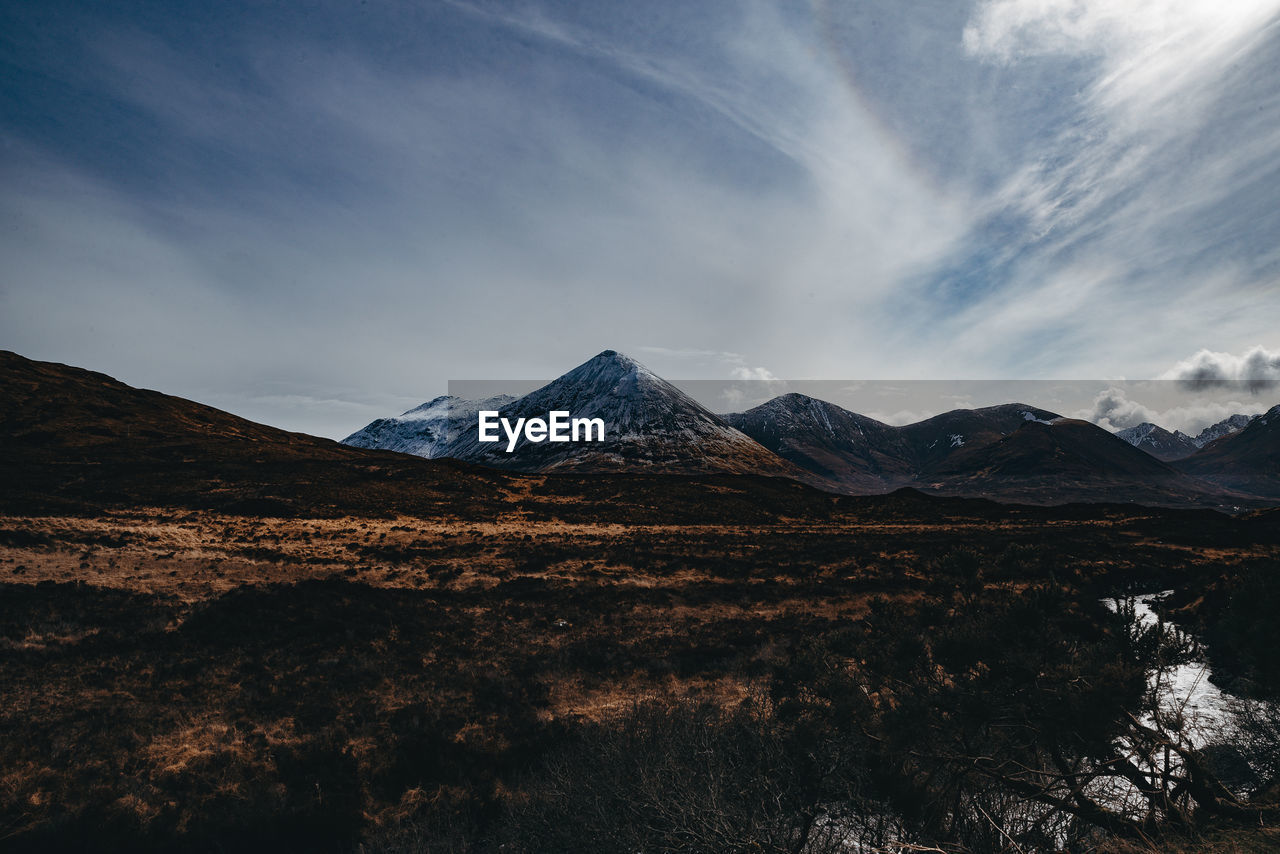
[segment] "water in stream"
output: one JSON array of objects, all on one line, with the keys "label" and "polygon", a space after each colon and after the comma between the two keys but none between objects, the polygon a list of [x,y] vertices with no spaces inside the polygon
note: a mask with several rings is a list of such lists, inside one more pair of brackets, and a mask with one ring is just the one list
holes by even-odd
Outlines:
[{"label": "water in stream", "polygon": [[[1157,689],[1162,717],[1167,721],[1181,720],[1181,726],[1177,728],[1183,742],[1198,749],[1205,749],[1239,740],[1236,711],[1245,710],[1267,717],[1273,713],[1269,704],[1226,694],[1210,681],[1211,671],[1207,661],[1195,660],[1149,676],[1149,686]],[[1175,591],[1169,590],[1133,597],[1134,613],[1144,626],[1155,626],[1161,620],[1155,609],[1161,599]],[[1239,794],[1246,794],[1255,782],[1243,764],[1252,764],[1248,758],[1230,748],[1226,748],[1227,753],[1234,753],[1236,772],[1234,779],[1223,778],[1223,782]],[[1111,610],[1118,610],[1127,599],[1108,599],[1103,602]],[[1178,764],[1175,757],[1171,760],[1173,767]],[[1149,716],[1144,716],[1147,723],[1153,722]]]},{"label": "water in stream", "polygon": [[[1182,710],[1184,718],[1190,723],[1190,734],[1197,745],[1205,743],[1230,723],[1229,698],[1209,680],[1211,672],[1208,663],[1203,660],[1179,665],[1170,672],[1151,676],[1163,680],[1159,686],[1162,706],[1167,711]],[[1156,625],[1160,619],[1153,607],[1158,601],[1175,591],[1168,590],[1139,596],[1135,600],[1135,613],[1144,626]],[[1118,600],[1107,600],[1108,608],[1117,609]]]}]

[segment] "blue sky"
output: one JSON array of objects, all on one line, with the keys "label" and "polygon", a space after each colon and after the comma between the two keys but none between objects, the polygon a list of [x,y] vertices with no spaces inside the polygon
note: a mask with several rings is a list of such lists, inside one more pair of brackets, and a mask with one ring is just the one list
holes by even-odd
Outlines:
[{"label": "blue sky", "polygon": [[510,2],[50,3],[0,5],[0,346],[33,357],[77,364],[293,429],[335,436],[444,392],[448,379],[555,376],[607,347],[632,354],[661,374],[674,377],[921,379],[1172,377],[1189,370],[1280,374],[1280,0],[979,0],[975,2],[647,3]]}]

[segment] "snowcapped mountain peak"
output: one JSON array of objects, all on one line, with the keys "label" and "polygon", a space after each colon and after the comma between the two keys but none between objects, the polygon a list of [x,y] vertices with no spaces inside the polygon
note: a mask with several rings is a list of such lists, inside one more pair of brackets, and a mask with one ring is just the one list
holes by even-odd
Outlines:
[{"label": "snowcapped mountain peak", "polygon": [[574,416],[593,417],[608,414],[612,416],[610,427],[611,433],[648,432],[649,421],[674,413],[702,422],[710,423],[717,420],[683,392],[632,358],[612,350],[606,350],[518,401],[519,415],[543,415],[554,409],[570,411]]},{"label": "snowcapped mountain peak", "polygon": [[1172,461],[1188,457],[1198,449],[1194,441],[1181,432],[1172,433],[1151,422],[1144,422],[1137,425],[1118,431],[1115,436],[1163,461]]},{"label": "snowcapped mountain peak", "polygon": [[789,392],[775,397],[756,407],[752,411],[786,413],[812,412],[822,410],[837,409],[836,405],[796,392]]},{"label": "snowcapped mountain peak", "polygon": [[906,451],[901,446],[897,429],[829,402],[794,392],[778,396],[745,412],[720,416],[728,423],[784,458],[842,488],[852,487],[870,492],[883,492],[904,476]]},{"label": "snowcapped mountain peak", "polygon": [[631,357],[614,350],[604,350],[568,373],[571,374],[579,370],[586,369],[624,374],[636,372],[642,372],[652,376],[656,376],[638,361]]},{"label": "snowcapped mountain peak", "polygon": [[[653,461],[672,463],[683,455],[712,455],[711,447],[727,458],[739,453],[750,459],[765,453],[756,443],[729,427],[675,387],[632,358],[614,350],[605,350],[553,381],[521,398],[504,395],[473,401],[449,395],[437,397],[396,417],[380,419],[342,441],[347,445],[394,450],[431,458],[447,456],[499,465],[526,465],[533,469],[630,454]],[[575,417],[602,418],[607,424],[608,448],[529,448],[519,461],[477,440],[477,418],[479,410],[497,410],[510,419],[544,417],[553,411],[567,411]],[[782,460],[754,460],[778,472]],[[724,458],[725,468],[738,465]]]},{"label": "snowcapped mountain peak", "polygon": [[632,358],[614,350],[605,350],[540,388],[500,406],[479,407],[497,409],[512,424],[524,419],[546,419],[551,412],[566,412],[571,418],[600,419],[604,425],[604,437],[592,442],[542,442],[523,435],[510,445],[479,440],[476,405],[470,403],[466,421],[447,445],[449,457],[522,471],[579,470],[603,471],[627,468],[657,472],[741,472],[795,476],[799,471],[698,404],[691,397]]},{"label": "snowcapped mountain peak", "polygon": [[521,414],[535,414],[532,410],[542,407],[542,415],[551,409],[565,409],[577,416],[592,417],[594,413],[610,410],[620,403],[638,404],[644,401],[677,400],[681,405],[698,406],[690,398],[637,361],[614,350],[605,350],[520,400]]},{"label": "snowcapped mountain peak", "polygon": [[435,398],[409,410],[400,415],[388,420],[403,421],[411,421],[432,420],[447,416],[456,411],[475,411],[479,409],[496,409],[516,399],[513,395],[501,394],[477,400],[470,400],[447,394]]},{"label": "snowcapped mountain peak", "polygon": [[403,413],[400,418],[423,415],[427,413],[434,413],[461,399],[448,394],[439,396],[428,401]]},{"label": "snowcapped mountain peak", "polygon": [[516,399],[511,395],[502,394],[473,402],[453,395],[443,395],[432,399],[397,416],[377,420],[342,440],[343,444],[365,448],[376,448],[412,454],[430,459],[452,455],[452,445],[465,430],[473,428],[479,409],[499,410]]},{"label": "snowcapped mountain peak", "polygon": [[1253,419],[1259,417],[1241,414],[1235,414],[1206,428],[1191,440],[1196,446],[1202,448],[1212,442],[1225,436],[1238,432],[1248,426]]},{"label": "snowcapped mountain peak", "polygon": [[773,398],[748,411],[793,419],[797,417],[814,418],[829,426],[831,412],[843,410],[833,404],[796,392],[790,392]]},{"label": "snowcapped mountain peak", "polygon": [[1116,434],[1135,445],[1137,441],[1150,435],[1153,431],[1157,429],[1157,425],[1150,422],[1143,422],[1139,424],[1122,430]]},{"label": "snowcapped mountain peak", "polygon": [[402,422],[423,421],[433,421],[450,417],[450,414],[459,410],[497,409],[516,398],[509,395],[501,394],[484,400],[472,401],[452,395],[442,395],[405,412],[391,420]]},{"label": "snowcapped mountain peak", "polygon": [[590,384],[595,385],[610,383],[619,386],[620,392],[626,393],[642,383],[653,382],[660,383],[665,386],[670,385],[633,358],[613,350],[605,350],[558,378],[554,383]]}]

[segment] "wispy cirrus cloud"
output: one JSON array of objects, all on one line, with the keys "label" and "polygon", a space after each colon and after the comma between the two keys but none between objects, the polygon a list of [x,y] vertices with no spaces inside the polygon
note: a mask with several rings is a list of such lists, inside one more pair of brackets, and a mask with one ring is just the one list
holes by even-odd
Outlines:
[{"label": "wispy cirrus cloud", "polygon": [[[1175,4],[1153,0],[1113,3],[1088,0],[993,0],[977,4],[962,34],[966,54],[1013,83],[1022,78],[1042,84],[1044,68],[1056,68],[1073,90],[1063,98],[1046,91],[1045,104],[1056,104],[1056,112],[1040,119],[1049,133],[1037,139],[1032,126],[1021,162],[1011,163],[1008,178],[985,198],[986,225],[975,232],[984,286],[967,292],[952,327],[964,359],[981,359],[989,341],[1003,342],[1002,350],[987,357],[996,364],[1016,352],[1036,372],[1083,375],[1123,371],[1150,375],[1188,340],[1233,342],[1272,335],[1278,306],[1265,296],[1280,273],[1280,217],[1268,198],[1280,182],[1274,159],[1280,148],[1280,100],[1263,80],[1280,69],[1276,38],[1277,2],[1235,3],[1230,11],[1212,3]],[[936,279],[941,287],[970,276],[976,253],[971,249]]]}]

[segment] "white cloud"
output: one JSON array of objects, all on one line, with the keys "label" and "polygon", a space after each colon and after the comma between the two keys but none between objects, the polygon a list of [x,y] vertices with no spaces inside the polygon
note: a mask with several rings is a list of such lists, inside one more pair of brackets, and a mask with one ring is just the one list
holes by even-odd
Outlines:
[{"label": "white cloud", "polygon": [[733,369],[731,375],[733,379],[747,381],[780,382],[779,378],[767,369],[763,367],[753,367],[741,366]]},{"label": "white cloud", "polygon": [[1146,109],[1191,86],[1197,78],[1214,71],[1228,57],[1259,36],[1265,25],[1280,9],[1278,0],[1235,0],[1225,3],[1215,0],[987,0],[979,6],[963,33],[963,45],[973,55],[1006,63],[1026,57],[1058,55],[1100,57],[1106,64],[1090,95],[1112,105],[1143,103]]},{"label": "white cloud", "polygon": [[1219,387],[1240,387],[1256,394],[1280,384],[1280,351],[1271,351],[1259,345],[1237,355],[1229,353],[1201,350],[1190,358],[1180,362],[1164,374],[1161,378],[1176,381],[1185,388],[1200,389]]},{"label": "white cloud", "polygon": [[1134,401],[1129,400],[1124,388],[1112,387],[1098,394],[1091,409],[1076,412],[1075,417],[1087,420],[1113,431],[1129,428],[1144,422],[1158,423],[1159,414]]},{"label": "white cloud", "polygon": [[1237,400],[1195,400],[1162,409],[1153,408],[1129,397],[1129,392],[1125,387],[1113,386],[1099,393],[1091,406],[1074,412],[1071,417],[1090,421],[1113,432],[1146,422],[1155,424],[1169,431],[1180,431],[1194,437],[1205,428],[1236,414],[1254,415],[1267,409],[1257,401],[1244,402]]},{"label": "white cloud", "polygon": [[1274,88],[1262,82],[1275,76],[1274,25],[1280,0],[1247,0],[1226,4],[1210,0],[984,0],[976,6],[961,37],[967,55],[999,69],[1006,86],[1060,79],[1073,85],[1070,97],[1047,91],[1044,103],[1062,108],[1040,127],[1029,125],[1026,159],[1011,163],[1008,180],[983,201],[982,211],[1002,225],[990,255],[996,274],[956,316],[947,348],[956,362],[992,364],[992,372],[1009,371],[1014,353],[1024,376],[1153,374],[1176,355],[1177,342],[1211,339],[1234,344],[1258,336],[1277,322],[1272,293],[1277,265],[1270,186],[1280,139],[1275,123],[1280,107]]}]

